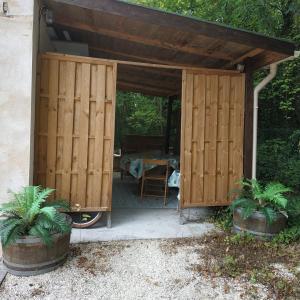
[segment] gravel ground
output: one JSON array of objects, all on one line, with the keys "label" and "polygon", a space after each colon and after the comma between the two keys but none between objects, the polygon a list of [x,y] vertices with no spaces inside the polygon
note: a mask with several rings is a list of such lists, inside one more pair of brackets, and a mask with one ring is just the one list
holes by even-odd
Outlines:
[{"label": "gravel ground", "polygon": [[179,299],[231,299],[267,299],[266,290],[261,286],[256,286],[255,294],[251,293],[251,287],[250,283],[219,278],[209,279],[203,275],[193,270],[193,265],[201,261],[201,244],[188,242],[178,250],[173,251],[171,240],[144,240],[142,241],[120,241],[86,244],[78,244],[72,247],[71,255],[65,265],[54,271],[40,276],[19,278],[8,274],[0,289],[0,300],[11,299],[54,299],[58,300],[79,299]]}]

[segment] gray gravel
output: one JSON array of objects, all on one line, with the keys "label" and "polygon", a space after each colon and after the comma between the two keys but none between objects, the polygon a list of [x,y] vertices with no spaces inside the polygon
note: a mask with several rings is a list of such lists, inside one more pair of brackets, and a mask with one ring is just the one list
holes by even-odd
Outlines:
[{"label": "gray gravel", "polygon": [[193,265],[201,261],[201,245],[189,244],[172,253],[171,242],[167,240],[144,240],[142,241],[119,241],[88,244],[80,244],[73,246],[71,254],[67,262],[57,270],[43,275],[19,278],[12,275],[7,276],[0,289],[0,299],[54,299],[58,300],[79,299],[163,299],[242,299],[267,299],[266,292],[263,287],[257,286],[256,296],[251,293],[249,289],[250,284],[246,282],[242,283],[237,281],[218,278],[211,280],[193,270]]}]

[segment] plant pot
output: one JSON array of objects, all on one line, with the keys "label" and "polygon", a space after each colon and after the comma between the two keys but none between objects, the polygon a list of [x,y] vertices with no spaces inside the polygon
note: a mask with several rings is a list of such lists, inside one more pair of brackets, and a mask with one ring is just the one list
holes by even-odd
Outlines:
[{"label": "plant pot", "polygon": [[[56,233],[52,235],[53,239],[53,245],[50,247],[46,246],[40,238],[32,236],[25,236],[19,239],[14,243],[7,247],[3,247],[3,262],[9,273],[19,276],[29,276],[41,274],[54,270],[59,266],[64,263],[69,252],[70,237],[70,233],[64,234]],[[67,214],[66,217],[71,223],[72,221],[70,217]]]},{"label": "plant pot", "polygon": [[248,219],[243,219],[241,214],[242,210],[241,208],[235,208],[233,215],[233,231],[237,233],[242,232],[252,234],[258,238],[265,239],[270,239],[284,229],[287,225],[287,218],[280,213],[277,213],[277,216],[271,224],[268,224],[265,215],[258,211],[255,211]]}]

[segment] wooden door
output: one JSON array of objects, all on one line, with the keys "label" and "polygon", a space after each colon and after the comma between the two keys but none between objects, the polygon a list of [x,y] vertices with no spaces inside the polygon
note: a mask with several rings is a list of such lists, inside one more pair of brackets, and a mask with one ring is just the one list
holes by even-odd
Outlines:
[{"label": "wooden door", "polygon": [[112,191],[115,110],[116,84],[116,64],[97,59],[57,54],[44,54],[39,57],[39,70],[37,80],[38,92],[36,104],[36,114],[35,165],[34,180],[36,184],[57,189],[55,197],[69,200],[72,207],[78,207],[83,211],[111,211]]},{"label": "wooden door", "polygon": [[245,79],[243,74],[232,72],[206,72],[184,70],[182,86],[182,118],[181,141],[181,207],[216,206],[229,205],[231,198],[227,195],[236,185],[237,180],[243,176],[243,142],[244,120],[244,93]]}]

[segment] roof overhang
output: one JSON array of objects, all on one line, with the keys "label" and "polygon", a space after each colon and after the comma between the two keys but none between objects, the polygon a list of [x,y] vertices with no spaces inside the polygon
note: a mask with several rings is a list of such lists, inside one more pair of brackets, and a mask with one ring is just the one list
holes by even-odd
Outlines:
[{"label": "roof overhang", "polygon": [[[90,56],[109,59],[169,65],[175,65],[183,68],[196,67],[222,69],[235,69],[237,63],[243,63],[253,71],[294,54],[295,47],[293,43],[242,30],[231,28],[227,26],[178,15],[114,0],[40,0],[43,4],[53,12],[53,26],[59,38],[64,39],[63,31],[67,31],[72,41],[88,44]],[[139,91],[150,94],[166,96],[178,93],[181,85],[181,70],[174,70],[123,65],[119,67],[118,76],[118,85],[120,89]]]}]

